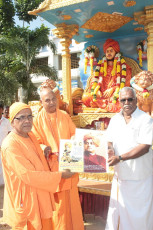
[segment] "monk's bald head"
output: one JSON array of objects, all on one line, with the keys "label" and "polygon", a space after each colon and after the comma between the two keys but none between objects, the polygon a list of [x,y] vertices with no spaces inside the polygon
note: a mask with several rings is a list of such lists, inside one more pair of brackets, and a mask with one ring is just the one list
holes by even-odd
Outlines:
[{"label": "monk's bald head", "polygon": [[49,113],[54,113],[56,111],[57,101],[55,93],[49,88],[48,87],[46,88],[42,88],[40,92],[40,101],[42,105],[48,114]]},{"label": "monk's bald head", "polygon": [[46,87],[45,87],[41,89],[40,92],[40,100],[44,95],[49,94],[56,94],[50,89],[52,88]]}]

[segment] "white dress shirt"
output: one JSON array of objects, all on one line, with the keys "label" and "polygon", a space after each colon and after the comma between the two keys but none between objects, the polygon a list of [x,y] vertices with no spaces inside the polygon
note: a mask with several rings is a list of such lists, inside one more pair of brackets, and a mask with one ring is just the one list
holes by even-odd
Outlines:
[{"label": "white dress shirt", "polygon": [[3,140],[12,129],[11,125],[9,120],[3,117],[0,119],[0,148]]},{"label": "white dress shirt", "polygon": [[[110,123],[107,130],[107,138],[108,142],[113,142],[113,147],[115,151],[115,155],[121,155],[128,152],[140,144],[143,144],[152,145],[153,139],[153,119],[146,113],[142,111],[137,108],[132,114],[132,118],[128,124],[126,123],[121,111],[113,117],[111,118]],[[120,180],[139,180],[143,179],[152,174],[152,149],[150,146],[149,152],[138,158],[124,161],[119,163],[115,166],[114,167],[115,173]]]},{"label": "white dress shirt", "polygon": [[[1,117],[0,122],[0,151],[1,149],[2,142],[3,140],[12,129],[11,125],[9,120],[3,117]],[[0,153],[0,185],[3,185],[4,184],[3,173],[2,168],[1,155],[1,151]]]}]

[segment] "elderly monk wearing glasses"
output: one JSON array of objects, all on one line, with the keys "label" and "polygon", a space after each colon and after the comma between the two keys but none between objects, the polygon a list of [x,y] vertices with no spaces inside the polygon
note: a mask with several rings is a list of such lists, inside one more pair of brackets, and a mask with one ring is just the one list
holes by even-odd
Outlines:
[{"label": "elderly monk wearing glasses", "polygon": [[[48,163],[51,171],[54,172],[58,172],[58,167],[59,165],[58,158],[60,142],[60,139],[71,139],[75,134],[75,129],[76,129],[75,125],[68,114],[64,111],[58,109],[57,105],[57,101],[56,94],[52,90],[48,80],[40,89],[40,101],[43,107],[36,117],[35,116],[33,127],[33,131],[37,139],[47,158]],[[81,207],[77,185],[79,180],[78,172],[69,179],[62,179],[60,183],[59,187],[54,195],[55,199],[56,210],[53,214],[53,222],[56,230],[83,230],[84,226]]]},{"label": "elderly monk wearing glasses", "polygon": [[152,174],[153,166],[152,155],[153,127],[153,119],[146,113],[138,109],[136,95],[134,89],[129,87],[124,87],[119,94],[119,99],[122,110],[112,118],[107,130],[108,146],[108,160],[109,166],[114,166],[115,173],[113,178],[111,195],[109,209],[106,228],[105,230],[114,230],[118,229],[123,230],[139,230],[137,229],[149,230],[153,230],[153,222],[152,218],[153,212],[153,194],[152,190],[153,186],[153,178]]},{"label": "elderly monk wearing glasses", "polygon": [[11,226],[13,230],[23,230],[25,226],[29,230],[53,230],[52,215],[55,208],[55,203],[53,194],[57,189],[62,177],[63,178],[69,178],[74,174],[68,171],[62,172],[50,172],[47,162],[37,141],[34,135],[31,131],[33,119],[32,112],[29,106],[23,103],[17,102],[10,107],[10,119],[13,129],[4,140],[2,146],[2,162],[3,166],[5,183],[4,200],[4,205],[3,209],[4,213],[4,220]]}]

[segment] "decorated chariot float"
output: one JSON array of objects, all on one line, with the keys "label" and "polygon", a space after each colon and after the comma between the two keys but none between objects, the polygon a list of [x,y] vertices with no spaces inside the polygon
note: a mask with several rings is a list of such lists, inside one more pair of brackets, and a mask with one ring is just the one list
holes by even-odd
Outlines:
[{"label": "decorated chariot float", "polygon": [[[53,34],[59,38],[62,45],[62,68],[63,96],[62,100],[56,85],[55,90],[59,103],[59,108],[66,110],[70,115],[77,127],[82,128],[95,128],[97,121],[102,123],[102,129],[106,129],[110,119],[114,114],[120,110],[118,99],[118,94],[121,88],[125,87],[128,80],[129,87],[130,85],[136,90],[138,101],[138,107],[153,116],[153,23],[153,9],[152,0],[145,1],[139,0],[132,1],[128,0],[123,1],[95,0],[46,0],[40,4],[38,8],[33,10],[28,14],[38,15],[55,26],[56,28],[52,30]],[[87,179],[80,182],[79,187],[80,192],[103,195],[105,198],[103,205],[106,206],[110,193],[111,182],[113,175],[112,169],[107,173],[102,173],[98,174],[92,173],[84,173],[80,174],[80,178]],[[72,38],[78,43],[85,42],[84,49],[81,54],[79,63],[80,79],[82,83],[82,87],[71,90],[71,57],[69,48],[71,44]],[[117,50],[113,62],[113,66],[110,73],[107,64],[105,49],[107,46],[106,41]],[[97,205],[94,201],[94,209],[99,211],[98,202],[98,197],[93,197],[97,200]],[[107,80],[108,72],[113,78],[113,83]],[[119,45],[119,49],[114,45],[113,40],[117,41]],[[102,215],[106,217],[107,206]],[[86,205],[82,207],[86,209],[87,204],[84,196],[84,201]]]}]

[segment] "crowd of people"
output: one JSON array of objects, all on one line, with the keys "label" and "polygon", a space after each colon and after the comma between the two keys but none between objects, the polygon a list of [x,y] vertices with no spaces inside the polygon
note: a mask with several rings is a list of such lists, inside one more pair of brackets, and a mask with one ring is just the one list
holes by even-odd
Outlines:
[{"label": "crowd of people", "polygon": [[61,138],[70,139],[75,133],[75,126],[67,113],[58,109],[56,105],[57,101],[55,94],[49,87],[43,87],[40,93],[40,98],[43,108],[33,122],[33,116],[30,106],[21,102],[16,102],[11,105],[10,110],[10,121],[12,128],[11,132],[6,137],[1,147],[1,152],[4,176],[5,180],[4,201],[3,213],[5,221],[15,230],[22,229],[26,226],[28,230],[30,229],[41,230],[50,230],[54,229],[59,230],[83,230],[84,226],[80,201],[77,186],[79,178],[77,173],[72,173],[69,169],[62,172],[58,172],[58,164],[59,142]]},{"label": "crowd of people", "polygon": [[[1,184],[5,182],[4,197],[4,205],[3,209],[4,219],[14,230],[23,230],[25,226],[29,230],[83,230],[84,226],[82,213],[77,185],[79,180],[79,174],[66,169],[65,171],[59,173],[58,166],[58,159],[60,139],[70,139],[74,137],[76,128],[69,115],[64,111],[57,109],[57,97],[48,84],[40,88],[40,101],[43,108],[34,118],[30,106],[21,102],[15,102],[10,107],[6,106],[0,105],[0,142],[1,160],[4,176],[4,182],[2,180],[2,171],[0,171]],[[152,218],[153,210],[153,177],[152,173],[153,169],[152,146],[153,138],[153,119],[146,113],[138,109],[136,95],[134,89],[130,87],[121,87],[119,91],[119,96],[117,104],[121,109],[119,113],[112,117],[106,132],[108,144],[108,165],[114,167],[114,176],[113,180],[108,214],[106,226],[106,230],[139,230],[137,229],[149,230],[153,230],[153,222]],[[90,165],[89,161],[102,168],[106,172],[106,163],[104,158],[100,157],[95,154],[95,149],[98,145],[98,141],[91,136],[84,136],[85,156],[85,164]],[[117,50],[113,48],[116,43],[109,42],[109,46],[105,47],[105,52],[116,54]],[[109,54],[112,60],[113,55]],[[107,99],[105,95],[103,99]]]}]

